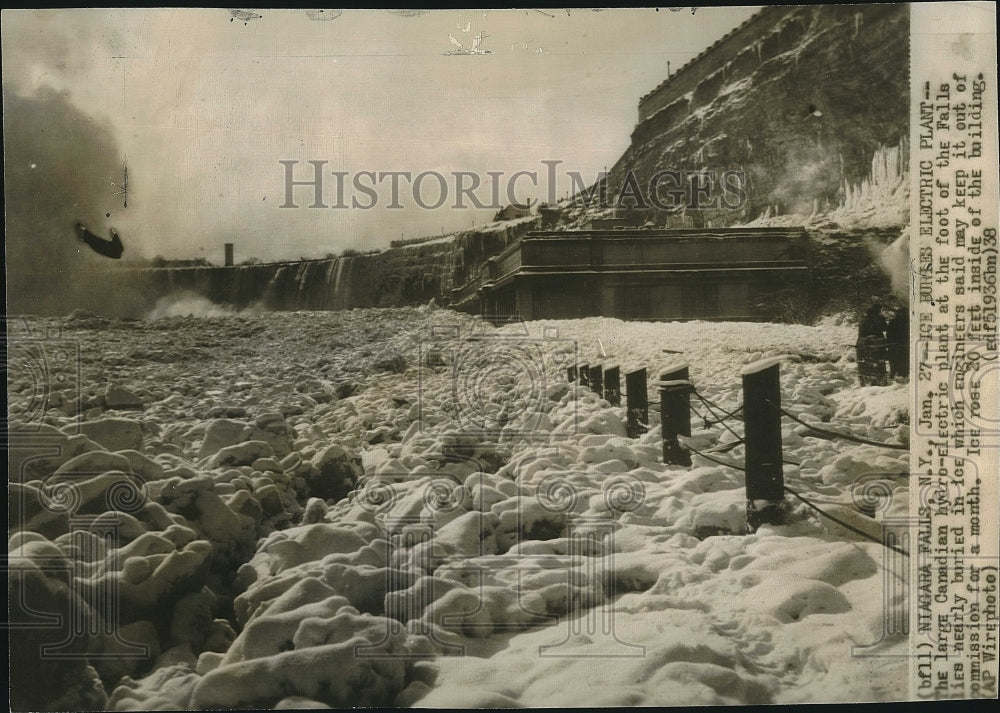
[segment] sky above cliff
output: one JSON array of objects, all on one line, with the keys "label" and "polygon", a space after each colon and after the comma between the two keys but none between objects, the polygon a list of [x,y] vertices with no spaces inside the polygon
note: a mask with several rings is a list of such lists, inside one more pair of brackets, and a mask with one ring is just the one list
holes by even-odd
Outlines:
[{"label": "sky above cliff", "polygon": [[[387,246],[390,240],[469,228],[492,219],[495,185],[502,204],[510,194],[519,200],[562,197],[573,185],[567,171],[576,171],[589,183],[621,157],[635,124],[637,100],[690,59],[756,11],[749,7],[674,10],[433,11],[407,15],[385,11],[259,11],[260,17],[235,18],[226,10],[105,10],[3,11],[3,98],[24,115],[5,120],[6,182],[33,187],[8,199],[7,211],[28,218],[57,210],[54,232],[70,213],[103,234],[112,225],[120,231],[130,257],[202,257],[222,263],[222,242],[236,243],[236,258],[290,259]],[[309,185],[293,188],[293,208],[286,207],[286,179],[313,180],[311,161],[323,161],[321,201],[328,208],[312,208],[315,190]],[[455,178],[452,172],[471,172],[481,181],[474,194],[487,208],[477,209],[471,199],[459,200],[459,179],[467,188],[476,178]],[[472,47],[479,31],[489,55],[445,55],[451,49]],[[128,164],[128,208],[120,191],[122,161]],[[333,171],[346,172],[342,201]],[[435,210],[442,186],[437,174],[443,176],[447,201]],[[47,161],[44,165],[31,158],[38,142]],[[537,188],[526,174],[511,182],[518,170],[537,173]],[[83,127],[70,138],[62,127],[69,123]],[[414,197],[414,177],[428,173]],[[87,135],[103,150],[96,160]],[[410,172],[410,178],[385,176],[386,172]],[[71,188],[59,181],[73,175]]]}]

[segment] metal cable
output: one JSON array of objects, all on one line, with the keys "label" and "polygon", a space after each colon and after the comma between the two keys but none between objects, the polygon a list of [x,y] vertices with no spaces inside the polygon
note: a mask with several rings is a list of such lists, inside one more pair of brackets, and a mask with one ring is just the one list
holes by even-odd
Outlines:
[{"label": "metal cable", "polygon": [[721,460],[714,458],[699,450],[688,445],[684,448],[710,461],[746,473],[746,468],[737,464]]},{"label": "metal cable", "polygon": [[807,500],[797,492],[785,486],[784,489],[821,515],[829,519],[848,530],[870,541],[881,545],[886,548],[908,557],[910,556],[908,552],[871,536],[867,533],[827,513]]},{"label": "metal cable", "polygon": [[[824,511],[809,501],[797,492],[785,485],[783,489],[820,514],[848,530],[870,541],[883,546],[909,558],[909,553],[872,536],[865,532]],[[687,449],[710,461],[739,471],[746,472],[746,468],[737,464],[726,462],[712,457],[687,445]]]},{"label": "metal cable", "polygon": [[779,406],[779,408],[782,414],[813,431],[829,436],[868,445],[893,449],[908,451],[910,450],[909,446],[880,442],[848,434],[832,431],[814,426],[814,425],[804,421]]},{"label": "metal cable", "polygon": [[696,391],[692,392],[702,401],[712,414],[718,424],[720,424],[725,428],[733,435],[738,438],[742,438],[742,436],[730,427],[726,422],[728,416],[721,418],[716,413],[709,401],[705,399]]},{"label": "metal cable", "polygon": [[720,411],[725,415],[721,418],[724,420],[734,416],[740,420],[743,418],[735,415],[743,410],[743,403],[739,404],[736,408],[728,412],[722,407],[710,400],[695,389],[693,393],[706,404],[706,405],[713,413],[717,417],[712,407]]},{"label": "metal cable", "polygon": [[693,405],[689,405],[691,410],[698,418],[702,419],[705,428],[707,428],[714,422],[710,422],[710,420],[701,413]]}]

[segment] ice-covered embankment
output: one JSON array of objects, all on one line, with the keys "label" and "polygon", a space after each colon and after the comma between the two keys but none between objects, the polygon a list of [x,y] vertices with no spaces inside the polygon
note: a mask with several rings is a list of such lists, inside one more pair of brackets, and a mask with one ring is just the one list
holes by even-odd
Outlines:
[{"label": "ice-covered embankment", "polygon": [[[83,424],[77,433],[74,402],[54,391],[41,430],[60,443],[59,455],[13,464],[11,550],[41,592],[59,589],[38,562],[53,555],[75,563],[71,590],[93,605],[111,583],[121,600],[115,636],[81,636],[93,667],[53,663],[53,674],[76,683],[65,706],[103,699],[114,709],[387,705],[580,705],[885,699],[904,696],[905,659],[858,656],[900,652],[906,641],[883,628],[884,550],[792,501],[790,524],[743,537],[743,473],[697,456],[690,468],[662,465],[655,408],[649,434],[626,439],[623,410],[566,383],[563,368],[574,360],[659,372],[669,361],[687,360],[699,393],[728,412],[740,403],[739,367],[764,356],[782,354],[783,405],[804,420],[826,421],[874,440],[901,442],[907,431],[907,387],[855,387],[851,325],[633,324],[600,318],[494,328],[468,316],[423,308],[126,322],[67,320],[61,326],[82,345]],[[783,427],[787,484],[858,528],[877,531],[877,519],[905,507],[905,452],[818,437],[791,420]],[[737,421],[707,424],[696,415],[691,443],[702,450],[734,443],[743,428]],[[28,415],[31,384],[11,381],[12,413]],[[136,644],[148,647],[145,657],[102,659],[97,653]],[[117,509],[117,530],[109,540],[96,534]],[[70,525],[69,512],[96,516],[86,529]],[[44,691],[31,691],[33,708],[54,707]],[[737,444],[718,457],[738,465],[744,448]],[[868,495],[859,512],[858,481]]]}]

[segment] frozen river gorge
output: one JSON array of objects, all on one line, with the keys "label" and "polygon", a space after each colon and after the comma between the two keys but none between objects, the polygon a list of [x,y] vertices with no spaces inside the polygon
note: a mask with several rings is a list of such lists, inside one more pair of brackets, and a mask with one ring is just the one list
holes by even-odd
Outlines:
[{"label": "frozen river gorge", "polygon": [[[692,417],[691,447],[719,453],[719,463],[694,454],[691,467],[663,465],[656,407],[645,436],[627,438],[625,411],[566,379],[566,367],[577,362],[649,369],[651,381],[669,364],[685,361],[698,392],[728,413],[741,402],[740,368],[762,358],[781,357],[782,404],[801,419],[879,442],[906,445],[909,429],[907,384],[859,387],[853,353],[856,324],[841,316],[814,326],[760,323],[632,323],[600,318],[494,326],[469,315],[425,307],[321,312],[233,314],[120,322],[85,314],[10,323],[10,593],[13,619],[32,622],[54,612],[73,626],[25,626],[11,634],[14,709],[172,709],[385,706],[467,707],[721,704],[890,700],[907,696],[907,638],[890,626],[905,606],[898,556],[789,498],[789,522],[744,535],[746,501],[742,471],[741,422]],[[879,537],[881,520],[907,511],[908,452],[824,437],[787,418],[782,424],[786,484],[857,529]],[[46,644],[73,657],[38,657]]]}]

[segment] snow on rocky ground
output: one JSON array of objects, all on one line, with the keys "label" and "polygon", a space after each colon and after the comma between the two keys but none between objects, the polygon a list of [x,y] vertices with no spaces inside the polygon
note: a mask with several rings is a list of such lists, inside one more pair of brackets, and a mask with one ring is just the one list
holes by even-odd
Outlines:
[{"label": "snow on rocky ground", "polygon": [[[906,696],[905,637],[883,631],[885,618],[906,602],[884,593],[886,551],[791,499],[788,524],[746,535],[743,473],[695,455],[691,468],[663,465],[655,406],[645,436],[626,438],[624,410],[566,382],[565,367],[573,362],[649,368],[651,381],[669,365],[686,361],[698,393],[728,412],[741,402],[740,368],[749,362],[780,355],[783,406],[804,420],[881,442],[907,443],[908,386],[858,387],[852,348],[856,327],[840,319],[811,326],[746,323],[631,323],[599,318],[494,327],[468,315],[423,308],[322,313],[277,313],[119,323],[86,316],[34,324],[80,345],[82,405],[73,400],[74,367],[49,367],[47,412],[38,412],[38,380],[12,369],[9,386],[14,439],[41,420],[32,437],[58,446],[44,457],[11,456],[11,568],[52,608],[114,587],[121,601],[115,636],[93,635],[79,643],[91,661],[35,661],[22,697],[33,708],[107,707],[112,709],[367,706],[540,706],[731,703],[898,699]],[[878,537],[881,518],[906,510],[907,452],[820,437],[789,419],[783,425],[787,485],[846,522]],[[690,445],[704,451],[734,444],[743,430],[739,420],[707,425],[695,415]],[[53,558],[77,563],[68,591],[42,566]],[[124,641],[149,646],[146,658],[102,658],[96,654],[120,651]],[[109,541],[94,534],[118,513],[118,533]],[[739,465],[744,446],[735,445],[716,458]],[[40,631],[20,634],[25,652],[39,643]],[[93,516],[90,528],[70,524],[69,514]],[[62,680],[58,695],[46,681]]]}]

